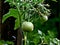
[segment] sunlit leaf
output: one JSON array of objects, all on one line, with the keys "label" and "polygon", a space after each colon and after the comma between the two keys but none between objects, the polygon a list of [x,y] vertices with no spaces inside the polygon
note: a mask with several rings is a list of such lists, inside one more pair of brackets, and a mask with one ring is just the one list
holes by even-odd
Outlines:
[{"label": "sunlit leaf", "polygon": [[8,18],[12,16],[12,17],[16,18],[15,22],[15,26],[14,29],[20,28],[19,27],[19,22],[20,24],[19,20],[20,22],[19,18],[19,14],[17,10],[18,9],[10,9],[8,13],[4,15],[2,19],[2,23],[4,23],[4,21]]}]

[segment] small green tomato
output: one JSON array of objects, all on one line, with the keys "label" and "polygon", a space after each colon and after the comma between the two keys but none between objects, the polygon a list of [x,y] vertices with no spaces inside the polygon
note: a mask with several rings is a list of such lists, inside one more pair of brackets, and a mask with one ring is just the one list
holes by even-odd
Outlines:
[{"label": "small green tomato", "polygon": [[48,16],[44,15],[46,16],[43,16],[44,21],[47,21],[48,20]]},{"label": "small green tomato", "polygon": [[22,29],[25,31],[33,31],[34,27],[32,23],[30,22],[26,22],[26,21],[22,23]]}]

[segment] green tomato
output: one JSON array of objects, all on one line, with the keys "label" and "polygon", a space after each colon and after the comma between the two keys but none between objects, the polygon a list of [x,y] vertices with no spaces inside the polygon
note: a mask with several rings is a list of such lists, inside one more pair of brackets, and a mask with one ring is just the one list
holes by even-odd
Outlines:
[{"label": "green tomato", "polygon": [[48,16],[44,15],[46,16],[43,16],[44,21],[47,21],[48,20]]},{"label": "green tomato", "polygon": [[40,17],[40,19],[43,23],[44,22],[48,20],[48,16],[44,15],[45,16]]},{"label": "green tomato", "polygon": [[26,22],[26,21],[22,23],[22,29],[25,31],[33,31],[34,27],[32,23],[30,22]]}]

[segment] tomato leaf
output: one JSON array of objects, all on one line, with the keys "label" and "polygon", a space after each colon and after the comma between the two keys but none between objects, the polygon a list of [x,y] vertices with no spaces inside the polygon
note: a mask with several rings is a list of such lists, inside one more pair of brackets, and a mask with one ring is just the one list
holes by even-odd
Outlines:
[{"label": "tomato leaf", "polygon": [[12,16],[15,18],[19,17],[18,16],[18,11],[15,9],[10,9],[8,13],[4,15],[3,15],[2,19],[2,23],[4,23],[4,21],[8,18]]},{"label": "tomato leaf", "polygon": [[11,9],[13,8],[9,9],[9,12],[3,16],[2,21],[3,24],[4,22],[7,18],[8,18],[12,16],[12,17],[16,18],[15,23],[15,25],[14,30],[15,30],[20,27],[19,26],[20,21],[19,23],[19,17],[18,19],[19,15],[18,10],[16,9]]},{"label": "tomato leaf", "polygon": [[20,27],[20,21],[18,17],[15,21],[15,25],[14,30],[15,30]]}]

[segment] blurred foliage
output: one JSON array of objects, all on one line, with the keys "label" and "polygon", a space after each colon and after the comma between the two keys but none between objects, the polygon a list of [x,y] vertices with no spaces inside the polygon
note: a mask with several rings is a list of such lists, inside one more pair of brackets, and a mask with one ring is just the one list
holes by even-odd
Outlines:
[{"label": "blurred foliage", "polygon": [[58,1],[56,0],[51,0],[56,2]]},{"label": "blurred foliage", "polygon": [[8,41],[0,40],[0,45],[14,45],[14,43],[10,41]]},{"label": "blurred foliage", "polygon": [[[15,30],[20,27],[20,22],[22,24],[23,21],[29,21],[33,23],[35,28],[34,27],[34,31],[30,32],[27,32],[27,43],[26,41],[27,45],[59,45],[60,44],[60,40],[59,40],[55,37],[57,37],[57,29],[55,23],[56,22],[60,22],[60,16],[59,18],[57,17],[58,18],[55,17],[48,20],[49,21],[45,20],[46,19],[42,16],[47,16],[47,19],[50,15],[50,10],[49,8],[48,10],[49,6],[48,4],[44,4],[44,0],[24,0],[26,1],[22,0],[5,0],[5,4],[6,2],[10,2],[9,3],[11,7],[9,10],[9,12],[3,16],[2,21],[4,24],[4,21],[10,17],[10,16],[14,16],[12,17],[16,18],[15,23],[14,31]],[[57,14],[54,12],[56,12],[55,7],[52,11],[53,14]],[[56,2],[58,1],[55,0],[51,0]]]},{"label": "blurred foliage", "polygon": [[37,33],[31,33],[33,32],[29,33],[28,32],[28,36],[27,45],[29,42],[29,45],[46,45],[44,44],[49,45],[59,45],[60,44],[60,40],[56,38],[52,37],[54,36],[54,33],[50,31],[46,32],[49,34],[47,35],[46,35],[41,31],[39,29]]}]

